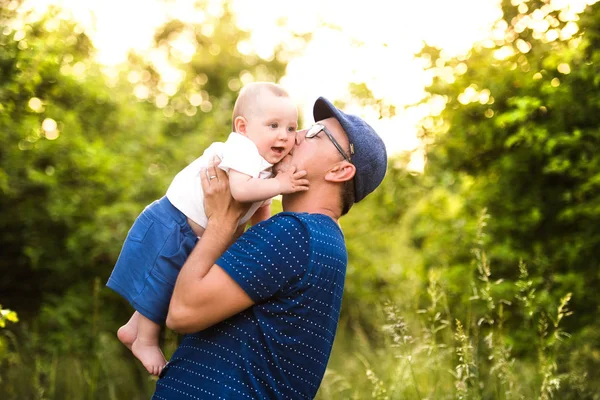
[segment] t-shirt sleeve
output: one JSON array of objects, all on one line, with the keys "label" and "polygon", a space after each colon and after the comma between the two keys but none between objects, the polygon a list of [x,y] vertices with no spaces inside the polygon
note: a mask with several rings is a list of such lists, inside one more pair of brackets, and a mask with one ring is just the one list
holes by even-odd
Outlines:
[{"label": "t-shirt sleeve", "polygon": [[242,288],[255,303],[261,302],[277,294],[283,292],[303,277],[307,269],[309,258],[309,249],[308,234],[305,227],[296,217],[289,215],[276,215],[268,220],[254,226],[244,233],[223,255],[216,263]]},{"label": "t-shirt sleeve", "polygon": [[265,169],[263,159],[260,155],[256,146],[251,140],[238,134],[231,134],[222,147],[222,160],[218,167],[227,172],[231,169],[255,178],[259,177],[259,173]]}]

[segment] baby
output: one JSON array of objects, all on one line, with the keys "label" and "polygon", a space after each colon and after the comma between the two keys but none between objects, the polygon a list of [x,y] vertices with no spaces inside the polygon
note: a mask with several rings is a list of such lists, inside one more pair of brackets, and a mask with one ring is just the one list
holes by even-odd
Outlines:
[{"label": "baby", "polygon": [[294,147],[298,116],[297,108],[285,90],[277,84],[266,82],[257,82],[245,86],[240,92],[233,109],[233,130],[226,142],[217,142],[210,145],[203,154],[176,175],[165,196],[147,206],[137,218],[129,232],[107,285],[125,298],[136,310],[128,322],[118,330],[118,337],[144,365],[150,374],[158,375],[166,362],[159,345],[159,335],[166,318],[170,299],[177,276],[187,257],[204,231],[207,221],[204,209],[200,172],[216,157],[222,159],[218,167],[228,173],[232,197],[241,202],[252,202],[249,212],[241,219],[237,234],[241,234],[249,221],[254,224],[270,217],[270,199],[276,195],[308,190],[309,181],[304,178],[306,171],[286,171],[273,176],[272,166],[282,160]]}]

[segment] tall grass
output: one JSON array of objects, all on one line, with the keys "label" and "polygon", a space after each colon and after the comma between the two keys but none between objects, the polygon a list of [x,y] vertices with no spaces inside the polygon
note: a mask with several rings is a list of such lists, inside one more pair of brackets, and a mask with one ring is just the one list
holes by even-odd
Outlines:
[{"label": "tall grass", "polygon": [[[4,329],[0,330],[0,400],[94,400],[98,399],[119,400],[144,400],[150,397],[155,385],[155,378],[149,376],[146,370],[118,340],[115,333],[99,330],[100,309],[102,305],[100,299],[101,282],[97,278],[91,289],[93,300],[90,312],[91,324],[91,332],[86,329],[70,332],[63,332],[64,339],[69,341],[69,335],[90,335],[91,346],[78,352],[71,352],[55,349],[48,345],[46,333],[35,325],[20,323],[12,330]],[[165,329],[163,350],[167,356],[172,354],[177,344],[177,335]]]},{"label": "tall grass", "polygon": [[[471,292],[467,302],[455,302],[452,309],[441,279],[442,271],[433,269],[427,274],[424,307],[416,309],[393,303],[385,304],[377,315],[383,316],[380,335],[367,335],[359,327],[347,321],[342,321],[325,378],[317,396],[318,400],[343,399],[495,399],[501,400],[532,399],[544,400],[556,398],[558,391],[570,374],[557,373],[558,354],[562,341],[569,336],[562,328],[561,323],[571,312],[567,309],[571,294],[567,292],[551,312],[546,311],[536,297],[538,286],[530,279],[525,262],[516,266],[518,279],[513,282],[495,280],[485,247],[485,228],[489,217],[484,209],[479,219],[477,233],[472,252],[472,276],[465,276],[465,289]],[[532,340],[524,345],[532,349],[527,353],[534,356],[517,358],[513,353],[514,338],[506,327],[523,329]]]},{"label": "tall grass", "polygon": [[[329,365],[317,396],[318,400],[387,399],[490,399],[505,400],[558,398],[562,386],[568,379],[573,384],[585,388],[585,374],[565,372],[565,366],[558,367],[561,344],[569,336],[562,328],[562,321],[571,313],[568,309],[570,294],[566,293],[549,313],[537,297],[543,282],[536,283],[530,278],[525,262],[515,266],[515,281],[496,280],[486,252],[485,228],[489,217],[484,211],[479,218],[477,234],[473,245],[471,274],[464,276],[464,302],[451,299],[444,282],[444,270],[430,269],[425,278],[420,300],[384,304],[373,311],[372,318],[380,328],[376,333],[348,317],[341,320]],[[0,329],[0,398],[5,400],[42,399],[46,400],[145,399],[150,397],[155,384],[141,365],[116,338],[113,332],[103,331],[98,320],[100,313],[100,282],[96,281],[92,289],[91,330],[91,347],[82,353],[66,353],[51,349],[45,342],[45,332],[21,322],[13,326],[20,326],[19,336],[8,329]],[[515,355],[513,351],[517,340],[512,330],[518,328],[528,340],[528,352]],[[163,348],[167,356],[173,352],[177,344],[177,336],[167,330]]]}]

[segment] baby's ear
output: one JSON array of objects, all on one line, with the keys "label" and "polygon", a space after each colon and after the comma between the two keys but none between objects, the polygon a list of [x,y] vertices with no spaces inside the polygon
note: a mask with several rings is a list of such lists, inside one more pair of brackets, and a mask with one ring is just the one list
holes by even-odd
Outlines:
[{"label": "baby's ear", "polygon": [[235,118],[234,123],[234,127],[236,132],[242,134],[242,135],[246,135],[247,123],[246,119],[241,116],[239,116]]}]

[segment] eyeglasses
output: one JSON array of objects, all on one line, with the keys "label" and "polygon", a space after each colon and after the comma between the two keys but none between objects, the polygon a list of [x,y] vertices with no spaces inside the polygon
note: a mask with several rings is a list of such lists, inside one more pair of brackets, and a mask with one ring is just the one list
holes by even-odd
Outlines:
[{"label": "eyeglasses", "polygon": [[341,146],[325,126],[321,124],[313,124],[307,131],[305,137],[308,138],[313,138],[318,135],[322,130],[334,145],[339,152],[344,158],[347,161],[351,163],[351,159],[346,154],[346,153]]}]

